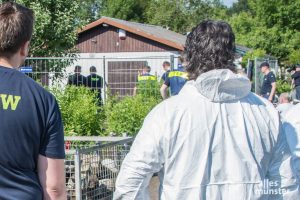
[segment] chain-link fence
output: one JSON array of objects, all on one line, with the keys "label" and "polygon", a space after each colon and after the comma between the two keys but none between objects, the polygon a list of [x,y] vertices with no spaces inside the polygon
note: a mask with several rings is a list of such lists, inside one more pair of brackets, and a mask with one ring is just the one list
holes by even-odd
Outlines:
[{"label": "chain-link fence", "polygon": [[262,73],[260,69],[260,65],[264,62],[268,62],[270,66],[271,72],[272,70],[277,77],[278,73],[278,69],[279,71],[278,65],[278,61],[276,60],[268,60],[260,58],[256,58],[253,60],[249,60],[248,62],[247,69],[247,73],[248,77],[252,82],[252,91],[256,93],[256,94],[260,94],[263,81],[264,74]]},{"label": "chain-link fence", "polygon": [[[162,56],[160,57],[109,57],[89,58],[79,57],[81,58],[65,57],[33,58],[27,58],[23,66],[21,66],[19,70],[43,85],[43,86],[64,88],[67,85],[75,85],[79,86],[84,85],[98,90],[101,94],[102,99],[107,98],[108,90],[111,95],[125,96],[133,95],[138,81],[138,75],[141,73],[144,66],[150,66],[151,68],[150,74],[156,76],[157,81],[160,81],[162,76],[165,72],[162,66],[163,62],[166,61],[170,62],[172,68],[176,68],[178,61],[178,57],[170,56]],[[76,66],[80,66],[80,68],[76,68]]]},{"label": "chain-link fence", "polygon": [[115,183],[121,164],[128,152],[133,141],[133,138],[104,138],[98,137],[90,138],[78,137],[76,138],[71,137],[65,138],[66,142],[66,154],[67,154],[65,162],[66,174],[66,184],[68,200],[111,200],[115,189]]}]

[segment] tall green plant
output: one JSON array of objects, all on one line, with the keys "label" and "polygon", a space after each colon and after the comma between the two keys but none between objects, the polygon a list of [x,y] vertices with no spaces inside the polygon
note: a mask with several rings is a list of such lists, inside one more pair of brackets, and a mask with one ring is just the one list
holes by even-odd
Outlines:
[{"label": "tall green plant", "polygon": [[120,136],[124,133],[126,133],[131,136],[135,136],[141,127],[145,117],[150,112],[153,107],[159,103],[159,100],[154,97],[147,97],[140,95],[132,97],[127,97],[123,99],[114,105],[110,107],[106,110],[107,122],[107,133],[111,133],[111,132],[115,133]]},{"label": "tall green plant", "polygon": [[82,87],[67,86],[64,90],[58,88],[54,88],[50,90],[56,97],[61,110],[63,120],[65,129],[65,134],[73,136],[95,136],[102,135],[104,131],[104,124],[105,116],[104,109],[98,106],[97,94],[88,88]]}]

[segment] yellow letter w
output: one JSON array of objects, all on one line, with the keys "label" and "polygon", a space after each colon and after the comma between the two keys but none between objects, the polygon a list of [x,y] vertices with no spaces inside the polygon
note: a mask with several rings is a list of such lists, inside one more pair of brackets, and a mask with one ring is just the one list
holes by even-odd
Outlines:
[{"label": "yellow letter w", "polygon": [[5,110],[9,109],[8,108],[10,104],[11,110],[15,111],[21,98],[21,96],[17,96],[2,94],[0,94],[1,100],[2,98],[3,109]]}]

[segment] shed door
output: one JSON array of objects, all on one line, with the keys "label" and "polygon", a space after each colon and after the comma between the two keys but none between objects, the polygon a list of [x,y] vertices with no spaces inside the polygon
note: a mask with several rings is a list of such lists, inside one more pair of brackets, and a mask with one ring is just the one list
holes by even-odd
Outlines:
[{"label": "shed door", "polygon": [[143,66],[144,66],[148,63],[145,61],[117,61],[113,62],[108,62],[108,86],[112,95],[118,95],[121,97],[123,97],[127,95],[133,95],[133,90],[135,86],[137,81],[138,71],[141,71]]}]

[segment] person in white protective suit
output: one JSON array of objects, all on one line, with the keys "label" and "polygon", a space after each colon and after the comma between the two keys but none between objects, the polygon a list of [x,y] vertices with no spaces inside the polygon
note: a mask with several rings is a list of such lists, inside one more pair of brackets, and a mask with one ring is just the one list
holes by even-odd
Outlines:
[{"label": "person in white protective suit", "polygon": [[291,156],[281,125],[278,113],[270,102],[250,92],[251,84],[246,77],[236,74],[234,64],[235,37],[230,26],[225,22],[207,20],[201,23],[188,35],[185,47],[185,53],[187,64],[186,69],[190,79],[182,89],[179,94],[164,101],[154,108],[146,118],[142,127],[138,134],[130,151],[123,163],[116,182],[115,200],[146,200],[150,199],[148,191],[149,182],[153,174],[158,172],[160,182],[159,199],[164,200],[244,200],[267,199],[286,199],[293,200],[300,199],[296,177],[290,165]]},{"label": "person in white protective suit", "polygon": [[[284,127],[285,132],[288,144],[289,144],[290,150],[292,153],[294,158],[293,159],[293,168],[296,170],[300,170],[300,162],[298,158],[300,158],[300,104],[298,104],[289,109],[285,115],[283,127]],[[298,173],[295,174],[300,174],[300,172]]]}]

